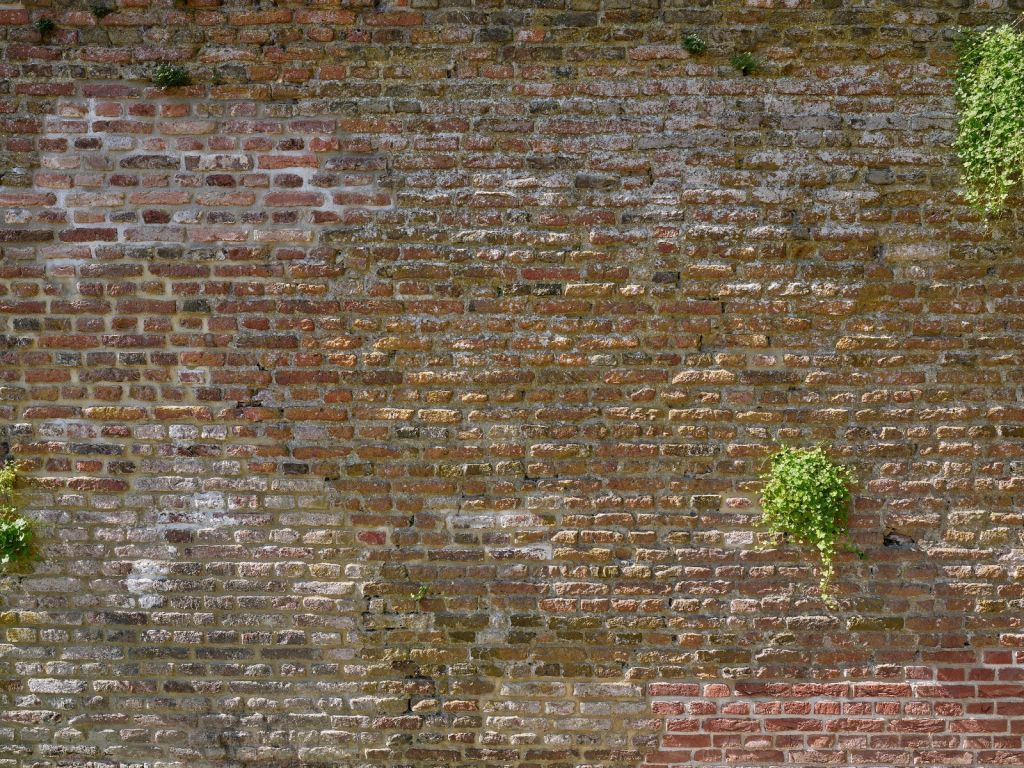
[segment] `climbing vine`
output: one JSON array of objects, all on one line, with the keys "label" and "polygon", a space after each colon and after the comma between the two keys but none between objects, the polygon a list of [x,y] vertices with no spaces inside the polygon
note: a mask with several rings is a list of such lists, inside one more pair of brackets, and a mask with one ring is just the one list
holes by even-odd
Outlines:
[{"label": "climbing vine", "polygon": [[760,67],[760,63],[756,57],[749,51],[735,53],[730,59],[730,64],[743,75],[747,76],[757,71]]},{"label": "climbing vine", "polygon": [[785,535],[788,540],[813,547],[820,558],[820,593],[827,604],[836,604],[829,589],[835,573],[834,561],[838,540],[848,532],[848,510],[854,476],[849,469],[833,462],[821,447],[803,449],[784,446],[769,458],[767,470],[761,477],[764,482],[761,501],[764,526],[773,533]]},{"label": "climbing vine", "polygon": [[187,70],[181,66],[168,63],[163,63],[155,67],[151,75],[152,82],[164,89],[175,87],[185,86],[191,84],[191,78]]},{"label": "climbing vine", "polygon": [[19,563],[31,558],[34,553],[34,531],[31,521],[21,515],[15,502],[15,487],[18,475],[17,464],[10,461],[0,466],[0,568]]},{"label": "climbing vine", "polygon": [[987,217],[1005,210],[1007,198],[1013,186],[1019,182],[1024,169],[1024,36],[1010,24],[980,31],[961,31],[955,43],[958,58],[955,93],[959,114],[955,147],[961,162],[961,177],[967,200]]}]

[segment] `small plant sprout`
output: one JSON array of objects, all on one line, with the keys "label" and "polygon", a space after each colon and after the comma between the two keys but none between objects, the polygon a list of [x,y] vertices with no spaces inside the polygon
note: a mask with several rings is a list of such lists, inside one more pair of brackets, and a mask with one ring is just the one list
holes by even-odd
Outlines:
[{"label": "small plant sprout", "polygon": [[768,470],[760,477],[764,482],[761,498],[762,525],[773,533],[785,535],[789,541],[813,547],[820,560],[820,591],[823,600],[832,608],[836,603],[829,590],[835,571],[834,561],[838,540],[848,533],[848,511],[854,475],[849,469],[833,462],[821,447],[803,449],[784,446],[768,458]]},{"label": "small plant sprout", "polygon": [[704,53],[707,49],[707,43],[702,37],[695,33],[689,33],[683,38],[682,45],[690,54],[696,56]]},{"label": "small plant sprout", "polygon": [[20,564],[33,558],[35,554],[34,542],[35,532],[31,521],[21,515],[15,503],[15,488],[18,476],[18,467],[15,462],[9,461],[0,466],[0,568]]},{"label": "small plant sprout", "polygon": [[760,68],[760,63],[751,52],[740,52],[732,56],[730,60],[731,65],[745,76],[749,75],[756,71]]},{"label": "small plant sprout", "polygon": [[44,16],[36,20],[33,25],[42,37],[52,32],[56,29],[56,25],[54,21],[48,17]]},{"label": "small plant sprout", "polygon": [[423,600],[426,596],[429,588],[426,584],[421,584],[415,592],[410,593],[409,598],[418,603]]},{"label": "small plant sprout", "polygon": [[152,76],[152,82],[164,89],[174,87],[185,86],[191,84],[191,79],[186,69],[182,66],[166,63],[158,65],[153,71]]},{"label": "small plant sprout", "polygon": [[114,9],[103,3],[92,3],[90,6],[90,10],[94,17],[101,19],[110,14],[114,13]]}]

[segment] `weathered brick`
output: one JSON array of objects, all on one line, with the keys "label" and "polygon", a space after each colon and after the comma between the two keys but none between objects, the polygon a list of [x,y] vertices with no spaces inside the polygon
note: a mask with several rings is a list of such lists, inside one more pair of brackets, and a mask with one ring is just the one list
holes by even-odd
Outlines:
[{"label": "weathered brick", "polygon": [[[1023,308],[1016,205],[990,225],[964,206],[951,147],[956,121],[949,43],[956,28],[1010,20],[1014,4],[970,0],[942,10],[752,0],[746,3],[114,2],[99,19],[88,5],[0,10],[0,452],[21,460],[25,513],[38,517],[43,564],[7,579],[0,598],[0,768],[56,764],[639,765],[1022,765],[1020,546]],[[759,474],[771,445],[828,443],[857,470],[851,535],[866,559],[840,553],[838,609],[822,605],[812,556],[757,529]],[[146,81],[157,61],[184,62],[193,85],[163,90]],[[749,78],[727,66],[729,51],[753,48],[764,68]],[[712,43],[701,57],[680,43],[692,31]],[[44,38],[30,25],[46,11],[58,28]]]}]

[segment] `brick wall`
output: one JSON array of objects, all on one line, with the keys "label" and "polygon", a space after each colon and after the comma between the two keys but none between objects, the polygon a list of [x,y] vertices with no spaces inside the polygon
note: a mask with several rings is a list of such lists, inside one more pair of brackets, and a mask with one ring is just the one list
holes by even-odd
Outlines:
[{"label": "brick wall", "polygon": [[[5,449],[25,464],[25,511],[44,525],[45,559],[30,572],[0,577],[0,768],[275,766],[1024,765],[1024,404],[1024,265],[1015,215],[985,226],[957,198],[949,69],[953,28],[1008,19],[1024,4],[960,0],[660,0],[384,0],[106,0],[121,10],[99,20],[78,0],[0,4],[0,421]],[[868,557],[842,556],[836,612],[818,600],[813,559],[799,549],[755,550],[759,461],[774,443],[828,443],[859,472],[852,536]],[[160,92],[146,78],[158,61],[185,63],[195,84]],[[760,74],[743,78],[727,64],[730,53],[748,48],[764,62]],[[679,44],[694,29],[711,47],[694,59]],[[58,24],[43,40],[30,23],[44,14]]]}]

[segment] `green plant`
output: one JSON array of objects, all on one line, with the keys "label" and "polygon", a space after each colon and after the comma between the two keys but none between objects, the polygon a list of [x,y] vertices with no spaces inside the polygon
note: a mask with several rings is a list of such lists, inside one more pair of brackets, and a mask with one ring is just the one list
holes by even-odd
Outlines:
[{"label": "green plant", "polygon": [[955,96],[959,113],[955,146],[961,163],[961,177],[967,201],[987,217],[1003,211],[1011,188],[1020,181],[1024,168],[1024,36],[1008,24],[981,31],[961,31],[954,43],[958,58],[955,74]]},{"label": "green plant", "polygon": [[94,3],[90,5],[90,10],[96,19],[101,19],[110,14],[115,10],[102,3]]},{"label": "green plant", "polygon": [[40,35],[46,35],[55,30],[56,29],[56,25],[54,21],[48,17],[43,16],[36,20],[33,25]]},{"label": "green plant", "polygon": [[762,524],[773,533],[784,535],[789,541],[814,547],[820,559],[820,592],[827,605],[836,604],[829,590],[835,571],[834,564],[838,540],[848,532],[848,509],[851,496],[850,487],[856,480],[849,468],[833,463],[822,447],[803,449],[783,446],[769,457],[767,471],[760,477],[764,482],[761,496]]},{"label": "green plant", "polygon": [[171,87],[190,85],[191,79],[186,69],[182,66],[166,63],[158,65],[153,71],[152,76],[152,81],[157,85],[164,89]]},{"label": "green plant", "polygon": [[705,52],[707,48],[707,44],[705,40],[695,33],[691,33],[684,36],[682,43],[684,48],[692,55],[699,55]]},{"label": "green plant", "polygon": [[31,521],[21,516],[15,503],[15,488],[18,476],[18,468],[16,463],[8,461],[0,469],[0,567],[5,567],[31,559],[34,554],[34,529]]},{"label": "green plant", "polygon": [[731,65],[745,76],[749,75],[760,68],[760,63],[751,52],[741,52],[733,55],[730,59]]},{"label": "green plant", "polygon": [[414,593],[410,593],[409,598],[418,603],[423,600],[426,596],[429,589],[428,585],[422,583]]}]

